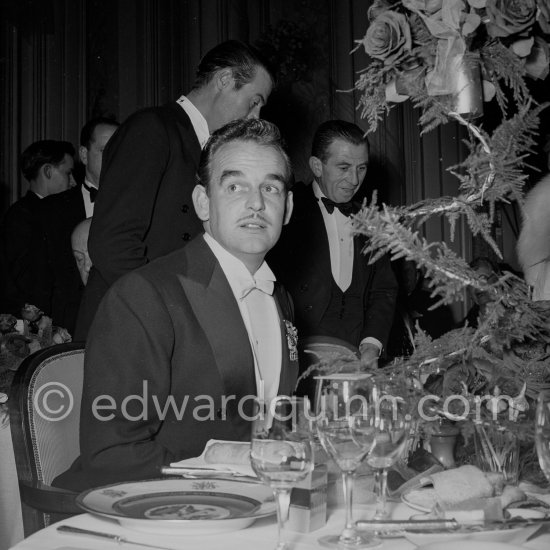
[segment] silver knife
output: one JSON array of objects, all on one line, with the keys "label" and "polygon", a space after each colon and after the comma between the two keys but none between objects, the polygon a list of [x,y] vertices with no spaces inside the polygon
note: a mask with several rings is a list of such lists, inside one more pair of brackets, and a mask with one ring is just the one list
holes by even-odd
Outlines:
[{"label": "silver knife", "polygon": [[485,530],[494,529],[507,529],[517,527],[525,527],[535,525],[541,525],[550,523],[550,516],[538,518],[512,518],[501,521],[475,522],[459,522],[454,519],[443,519],[409,520],[360,520],[356,521],[356,527],[360,530],[384,530],[417,532],[458,532],[464,529],[475,529],[477,528]]},{"label": "silver knife", "polygon": [[356,527],[360,530],[381,530],[404,531],[453,531],[457,530],[461,527],[455,519],[438,519],[416,520],[397,520],[383,519],[381,520],[360,520],[356,521]]},{"label": "silver knife", "polygon": [[119,544],[130,544],[138,546],[160,550],[175,550],[177,549],[166,547],[142,543],[131,541],[121,536],[103,532],[79,528],[66,525],[57,526],[57,531],[61,533],[83,535],[106,539],[108,539]]}]

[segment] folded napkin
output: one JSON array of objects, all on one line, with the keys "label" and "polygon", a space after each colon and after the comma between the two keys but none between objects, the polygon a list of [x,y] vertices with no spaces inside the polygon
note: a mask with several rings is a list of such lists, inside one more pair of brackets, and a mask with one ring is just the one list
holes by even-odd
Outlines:
[{"label": "folded napkin", "polygon": [[[171,463],[170,467],[184,470],[188,469],[190,473],[201,471],[201,473],[210,470],[218,472],[223,472],[234,475],[256,477],[256,475],[251,466],[249,457],[250,443],[246,442],[225,441],[212,439],[208,441],[201,455],[200,456]],[[212,458],[216,458],[216,462],[212,462]]]},{"label": "folded napkin", "polygon": [[422,486],[433,485],[437,502],[443,508],[450,507],[469,500],[478,499],[489,498],[501,493],[503,488],[503,483],[502,476],[498,477],[487,475],[475,466],[471,465],[465,465],[458,468],[438,472],[422,478],[420,482]]}]

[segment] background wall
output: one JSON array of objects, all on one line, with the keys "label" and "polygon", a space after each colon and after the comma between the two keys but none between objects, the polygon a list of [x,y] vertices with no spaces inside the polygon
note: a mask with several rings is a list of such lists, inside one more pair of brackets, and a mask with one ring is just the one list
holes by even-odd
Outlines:
[{"label": "background wall", "polygon": [[[363,50],[350,55],[356,41],[366,32],[368,0],[0,0],[0,214],[28,189],[18,170],[17,160],[23,148],[39,138],[65,139],[77,144],[80,127],[92,116],[111,114],[121,121],[141,107],[165,103],[190,89],[199,57],[219,41],[235,38],[260,44],[278,65],[281,84],[272,95],[262,115],[278,124],[288,141],[298,180],[310,178],[307,165],[312,134],[319,123],[330,118],[350,119],[366,130],[357,110],[358,96],[352,90],[358,72],[369,61]],[[464,158],[463,129],[452,123],[421,137],[417,124],[418,115],[408,102],[395,107],[371,138],[372,159],[364,191],[366,195],[378,188],[380,199],[395,205],[458,192],[458,180],[445,170]],[[518,212],[500,213],[502,224],[496,228],[508,262],[515,263],[513,225]],[[474,246],[466,228],[458,223],[453,249],[470,259]],[[448,226],[433,220],[422,230],[428,239],[449,239]]]}]

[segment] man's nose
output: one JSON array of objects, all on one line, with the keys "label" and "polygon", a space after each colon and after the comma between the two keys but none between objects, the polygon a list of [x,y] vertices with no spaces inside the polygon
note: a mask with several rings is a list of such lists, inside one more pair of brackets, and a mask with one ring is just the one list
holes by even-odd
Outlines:
[{"label": "man's nose", "polygon": [[76,182],[73,175],[71,174],[70,173],[69,180],[69,185],[71,188],[76,186]]},{"label": "man's nose", "polygon": [[264,198],[262,193],[259,189],[257,190],[252,190],[249,195],[247,203],[247,207],[252,209],[256,211],[265,209],[265,203]]},{"label": "man's nose", "polygon": [[259,119],[260,117],[260,112],[261,108],[258,104],[258,106],[255,106],[249,113],[247,117],[247,119]]}]

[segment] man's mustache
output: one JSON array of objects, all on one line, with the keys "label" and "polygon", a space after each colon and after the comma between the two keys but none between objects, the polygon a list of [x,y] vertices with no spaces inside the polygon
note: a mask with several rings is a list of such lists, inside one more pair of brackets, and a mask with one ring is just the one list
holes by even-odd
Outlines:
[{"label": "man's mustache", "polygon": [[259,221],[266,225],[270,225],[270,222],[260,214],[259,213],[255,213],[239,219],[238,223],[245,223],[251,221]]}]

